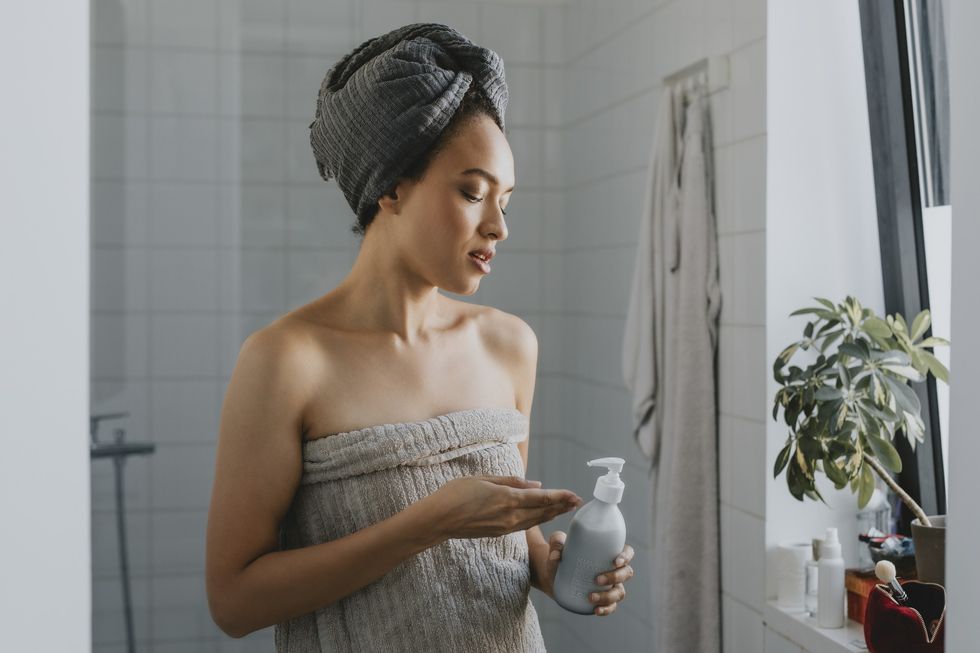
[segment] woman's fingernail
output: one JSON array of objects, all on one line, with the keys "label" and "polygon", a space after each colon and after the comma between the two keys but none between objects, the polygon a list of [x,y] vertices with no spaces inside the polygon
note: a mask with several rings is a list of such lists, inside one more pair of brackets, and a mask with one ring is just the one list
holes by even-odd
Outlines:
[{"label": "woman's fingernail", "polygon": [[560,552],[556,550],[551,552],[550,556],[549,556],[551,560],[555,560],[559,558],[560,554]]},{"label": "woman's fingernail", "polygon": [[606,584],[606,578],[604,575],[600,575],[597,579],[597,583],[601,585]]},{"label": "woman's fingernail", "polygon": [[616,559],[616,564],[618,565],[622,565],[624,561],[622,557]]}]

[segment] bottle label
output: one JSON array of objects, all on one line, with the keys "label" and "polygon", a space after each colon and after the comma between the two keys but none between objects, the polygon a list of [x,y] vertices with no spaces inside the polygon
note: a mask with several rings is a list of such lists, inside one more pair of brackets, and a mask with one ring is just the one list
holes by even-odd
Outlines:
[{"label": "bottle label", "polygon": [[579,558],[574,568],[570,585],[572,595],[587,601],[589,593],[595,589],[596,585],[594,580],[605,568],[588,559],[583,558]]}]

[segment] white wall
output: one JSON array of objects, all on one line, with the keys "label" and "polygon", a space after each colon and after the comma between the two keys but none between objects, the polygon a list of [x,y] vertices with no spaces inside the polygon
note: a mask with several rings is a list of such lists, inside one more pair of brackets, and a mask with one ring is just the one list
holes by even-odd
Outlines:
[{"label": "white wall", "polygon": [[[769,366],[787,345],[802,338],[807,316],[788,317],[797,308],[816,305],[813,296],[825,297],[836,303],[851,295],[882,316],[884,305],[859,15],[856,3],[778,1],[769,2],[768,121],[767,267],[766,356]],[[787,439],[788,429],[780,414],[780,421],[767,420],[768,455],[766,459],[767,543],[770,561],[767,587],[770,598],[775,598],[775,552],[779,542],[823,537],[825,526],[838,527],[846,563],[857,564],[856,498],[848,488],[838,491],[821,475],[818,487],[830,506],[808,500],[801,504],[789,494],[784,473],[774,480],[771,471],[777,454]],[[804,367],[817,357],[800,351],[792,361]],[[767,398],[770,403],[779,386],[769,372]]]},{"label": "white wall", "polygon": [[88,252],[89,222],[88,11],[85,3],[63,1],[51,3],[4,3],[0,16],[0,76],[4,81],[4,100],[0,105],[0,122],[5,126],[0,161],[3,189],[0,217],[0,407],[2,452],[0,462],[0,651],[90,651],[89,453],[88,448],[89,337],[88,318],[89,290]]},{"label": "white wall", "polygon": [[952,653],[968,653],[976,650],[980,634],[980,625],[976,618],[976,592],[980,584],[980,567],[977,563],[976,543],[980,540],[980,520],[976,519],[978,486],[976,469],[980,454],[980,440],[977,436],[975,405],[980,386],[980,347],[975,334],[980,315],[976,281],[980,276],[980,222],[976,218],[980,210],[980,186],[975,182],[980,166],[980,126],[976,123],[980,110],[980,92],[975,65],[980,53],[975,31],[980,22],[980,5],[971,0],[952,0],[945,5],[948,11],[951,105],[951,203],[953,210],[951,363],[950,370],[950,456],[948,511],[951,515],[947,546],[947,604],[948,608],[946,650]]},{"label": "white wall", "polygon": [[[850,294],[881,315],[884,308],[859,14],[857,4],[774,0],[769,3],[767,216],[766,343],[767,385],[767,413],[779,384],[771,377],[772,362],[787,345],[802,338],[807,316],[788,317],[794,309],[815,305],[814,296],[825,297],[837,303]],[[846,564],[857,563],[856,497],[846,488],[838,492],[826,478],[818,477],[818,488],[830,506],[808,500],[800,504],[788,491],[785,472],[775,479],[771,476],[775,457],[787,439],[788,430],[781,413],[777,422],[768,414],[767,419],[767,451],[765,459],[766,497],[767,598],[775,599],[778,544],[789,541],[809,542],[812,537],[823,537],[826,526],[838,527]],[[766,627],[766,650],[799,652],[804,649]],[[816,357],[812,352],[798,352],[792,362],[803,367]]]}]

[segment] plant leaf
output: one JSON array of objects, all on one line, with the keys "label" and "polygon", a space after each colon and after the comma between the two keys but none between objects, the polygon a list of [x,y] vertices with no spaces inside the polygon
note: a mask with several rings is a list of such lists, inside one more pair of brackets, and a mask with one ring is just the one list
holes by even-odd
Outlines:
[{"label": "plant leaf", "polygon": [[852,357],[867,361],[868,357],[863,349],[855,343],[845,342],[838,347],[838,351]]},{"label": "plant leaf", "polygon": [[925,378],[923,374],[913,367],[906,365],[900,365],[885,363],[881,367],[916,382],[921,382]]},{"label": "plant leaf", "polygon": [[895,349],[890,349],[885,351],[870,351],[870,358],[872,359],[881,362],[903,365],[908,365],[911,363],[909,355],[903,351]]},{"label": "plant leaf", "polygon": [[929,369],[937,379],[939,379],[948,384],[949,382],[949,370],[932,354],[924,350],[919,352]]},{"label": "plant leaf", "polygon": [[825,504],[829,506],[824,499],[815,485],[811,483],[809,487],[804,490],[805,495],[814,500],[818,500]]},{"label": "plant leaf", "polygon": [[827,385],[821,385],[814,394],[815,398],[820,401],[826,401],[843,398],[843,390]]},{"label": "plant leaf", "polygon": [[788,363],[789,360],[799,347],[800,343],[796,342],[788,346],[779,354],[778,359],[783,361],[784,363]]},{"label": "plant leaf", "polygon": [[905,411],[911,413],[918,414],[921,409],[921,406],[918,398],[914,392],[906,383],[897,381],[886,375],[881,375],[888,386],[899,405]]},{"label": "plant leaf", "polygon": [[928,309],[923,309],[914,319],[911,328],[910,338],[913,342],[923,335],[929,327],[931,323],[930,313]]},{"label": "plant leaf", "polygon": [[838,432],[842,427],[847,416],[848,410],[847,404],[842,401],[836,417],[835,423],[835,427],[834,432]]},{"label": "plant leaf", "polygon": [[875,481],[870,467],[867,463],[863,463],[861,469],[858,484],[858,508],[861,509],[865,507],[870,500],[875,486]]},{"label": "plant leaf", "polygon": [[839,320],[835,319],[833,320],[827,320],[823,326],[817,331],[817,336],[821,336],[824,332],[829,330],[838,324],[839,324]]},{"label": "plant leaf", "polygon": [[875,455],[885,468],[894,473],[899,473],[902,469],[902,461],[897,451],[891,442],[875,434],[870,433],[866,433],[867,438]]},{"label": "plant leaf", "polygon": [[774,478],[776,478],[786,466],[790,458],[792,446],[792,442],[788,442],[782,449],[777,456],[774,467]]},{"label": "plant leaf", "polygon": [[827,299],[819,297],[814,297],[816,300],[832,311],[836,311],[836,306],[832,302]]},{"label": "plant leaf", "polygon": [[886,339],[892,337],[892,330],[889,324],[877,317],[869,317],[862,322],[862,328],[868,333],[879,338]]},{"label": "plant leaf", "polygon": [[786,475],[787,483],[790,493],[798,500],[803,502],[803,475],[799,470],[796,463],[796,457],[792,456],[788,465]]},{"label": "plant leaf", "polygon": [[894,331],[896,331],[896,335],[899,334],[903,334],[908,335],[908,330],[907,325],[904,318],[900,313],[896,313],[894,317]]},{"label": "plant leaf", "polygon": [[842,469],[834,462],[829,452],[824,459],[824,472],[828,478],[834,483],[836,489],[840,490],[847,485],[848,480],[846,475]]},{"label": "plant leaf", "polygon": [[841,337],[844,332],[843,328],[831,332],[827,334],[820,346],[820,351],[823,352],[839,338]]},{"label": "plant leaf", "polygon": [[893,422],[899,419],[898,415],[893,412],[887,405],[879,404],[865,399],[859,400],[859,406],[868,413],[884,421],[889,421]]}]

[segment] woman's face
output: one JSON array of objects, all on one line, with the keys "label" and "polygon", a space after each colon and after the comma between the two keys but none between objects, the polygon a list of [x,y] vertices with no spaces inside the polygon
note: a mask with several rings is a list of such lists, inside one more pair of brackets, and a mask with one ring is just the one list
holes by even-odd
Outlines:
[{"label": "woman's face", "polygon": [[482,116],[465,124],[452,140],[435,156],[422,180],[416,184],[401,184],[396,188],[399,214],[386,216],[398,249],[410,269],[432,285],[457,294],[469,295],[476,291],[485,272],[469,253],[482,248],[494,249],[509,236],[503,213],[509,201],[515,182],[513,155],[505,136],[490,117]]}]

